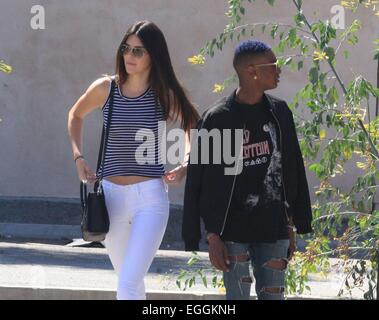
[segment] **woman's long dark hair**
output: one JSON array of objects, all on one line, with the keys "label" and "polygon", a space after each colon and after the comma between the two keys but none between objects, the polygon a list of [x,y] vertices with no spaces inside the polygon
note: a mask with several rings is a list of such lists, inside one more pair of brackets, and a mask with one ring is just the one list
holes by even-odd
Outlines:
[{"label": "woman's long dark hair", "polygon": [[137,35],[150,55],[152,64],[150,75],[150,84],[155,92],[160,103],[165,111],[167,121],[169,115],[173,115],[175,122],[180,116],[181,122],[181,127],[187,132],[196,126],[199,115],[195,107],[189,100],[184,89],[178,80],[173,69],[166,41],[162,32],[154,23],[147,21],[139,21],[130,27],[123,39],[117,52],[116,73],[120,86],[127,80],[128,75],[125,67],[123,55],[121,51],[121,46],[126,43],[127,39],[132,35]]}]

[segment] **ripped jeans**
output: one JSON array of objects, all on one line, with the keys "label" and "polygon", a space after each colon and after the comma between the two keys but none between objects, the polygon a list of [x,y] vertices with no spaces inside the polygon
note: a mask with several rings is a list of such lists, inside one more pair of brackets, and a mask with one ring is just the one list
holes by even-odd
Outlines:
[{"label": "ripped jeans", "polygon": [[232,242],[226,241],[225,244],[227,248],[230,262],[229,272],[223,272],[224,283],[226,290],[226,300],[248,300],[250,297],[250,292],[252,281],[249,269],[250,261],[251,263],[256,284],[255,285],[257,296],[259,300],[284,300],[284,289],[285,273],[288,262],[287,257],[289,242],[288,238],[271,243],[253,243],[249,244]]}]

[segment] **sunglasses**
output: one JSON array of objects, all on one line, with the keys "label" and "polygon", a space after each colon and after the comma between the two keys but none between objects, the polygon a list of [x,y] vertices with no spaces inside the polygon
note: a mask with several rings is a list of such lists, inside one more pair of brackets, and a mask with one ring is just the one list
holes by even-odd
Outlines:
[{"label": "sunglasses", "polygon": [[259,64],[254,65],[252,66],[259,67],[264,67],[271,66],[275,66],[276,69],[280,68],[279,67],[279,61],[276,61],[271,63]]},{"label": "sunglasses", "polygon": [[142,58],[146,51],[143,47],[133,47],[127,44],[123,44],[125,45],[122,45],[120,50],[124,55],[127,54],[131,53],[133,57],[140,58]]}]

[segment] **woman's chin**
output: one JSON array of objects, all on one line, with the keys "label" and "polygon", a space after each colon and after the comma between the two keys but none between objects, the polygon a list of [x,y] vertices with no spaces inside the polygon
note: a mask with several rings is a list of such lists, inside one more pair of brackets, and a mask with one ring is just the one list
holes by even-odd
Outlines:
[{"label": "woman's chin", "polygon": [[125,70],[128,75],[134,75],[141,74],[141,75],[145,73],[150,71],[150,68],[146,69],[140,70],[142,69],[137,69],[136,67],[132,67],[126,66]]},{"label": "woman's chin", "polygon": [[126,73],[130,75],[136,74],[138,73],[136,69],[131,67],[126,67]]}]

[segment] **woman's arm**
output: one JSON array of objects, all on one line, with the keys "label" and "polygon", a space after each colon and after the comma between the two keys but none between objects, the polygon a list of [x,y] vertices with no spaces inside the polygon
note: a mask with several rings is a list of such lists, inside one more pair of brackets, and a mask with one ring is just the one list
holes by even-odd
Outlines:
[{"label": "woman's arm", "polygon": [[68,114],[68,132],[74,159],[77,167],[79,178],[83,181],[88,180],[92,183],[95,179],[95,175],[85,162],[82,153],[82,142],[83,120],[89,113],[104,105],[109,94],[110,78],[102,78],[97,80],[96,80],[78,100],[70,110]]},{"label": "woman's arm", "polygon": [[183,161],[180,165],[173,169],[168,172],[165,173],[165,179],[166,183],[174,185],[176,185],[180,184],[186,175],[190,152],[191,146],[190,136],[190,132],[185,133],[185,156]]},{"label": "woman's arm", "polygon": [[[178,166],[170,171],[165,173],[165,179],[166,183],[174,185],[177,185],[181,183],[183,179],[186,175],[189,158],[191,147],[191,133],[186,131],[185,136],[185,156],[182,163]],[[177,122],[181,122],[181,116],[172,114],[168,117],[169,121],[173,121],[176,120]],[[171,110],[175,110],[175,108],[171,108]]]}]

